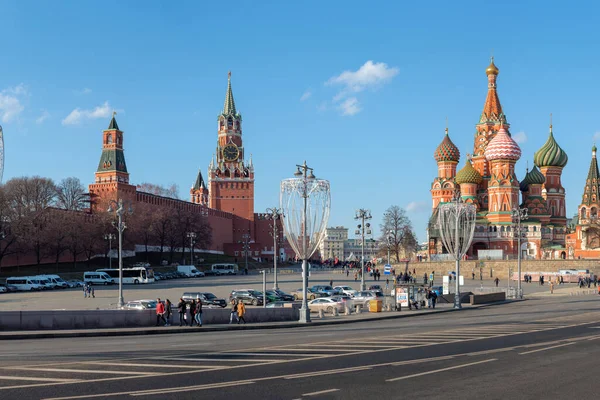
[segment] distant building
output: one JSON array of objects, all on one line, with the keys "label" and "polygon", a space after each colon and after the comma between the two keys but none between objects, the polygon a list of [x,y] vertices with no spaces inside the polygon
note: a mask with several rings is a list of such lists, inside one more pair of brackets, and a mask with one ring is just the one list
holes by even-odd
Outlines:
[{"label": "distant building", "polygon": [[345,242],[348,240],[348,228],[341,226],[336,227],[331,227],[326,229],[325,237],[319,248],[319,251],[323,259],[333,259],[337,258],[342,261],[345,260],[344,255]]}]

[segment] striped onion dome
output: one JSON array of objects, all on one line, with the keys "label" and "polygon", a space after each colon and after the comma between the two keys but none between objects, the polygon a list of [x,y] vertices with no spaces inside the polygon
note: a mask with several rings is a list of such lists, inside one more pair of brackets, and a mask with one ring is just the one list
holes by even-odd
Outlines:
[{"label": "striped onion dome", "polygon": [[540,172],[538,168],[534,165],[533,169],[527,172],[524,178],[520,183],[520,191],[528,191],[529,185],[534,184],[538,184],[540,185],[545,183],[546,179],[544,175]]},{"label": "striped onion dome", "polygon": [[568,156],[555,140],[552,131],[552,126],[550,126],[550,131],[549,136],[546,142],[534,155],[534,162],[537,167],[565,167],[568,161]]},{"label": "striped onion dome", "polygon": [[448,129],[446,127],[446,132],[444,138],[440,144],[436,149],[434,153],[434,157],[437,162],[449,161],[458,162],[460,158],[460,152],[458,148],[454,144],[449,137],[448,133]]},{"label": "striped onion dome", "polygon": [[510,137],[504,127],[502,127],[495,136],[488,144],[485,151],[485,156],[488,161],[497,160],[512,160],[517,161],[521,155],[521,150],[517,143]]},{"label": "striped onion dome", "polygon": [[465,183],[470,184],[477,184],[481,183],[483,179],[477,170],[475,170],[470,161],[467,159],[465,166],[456,174],[455,179],[456,183],[461,184]]}]

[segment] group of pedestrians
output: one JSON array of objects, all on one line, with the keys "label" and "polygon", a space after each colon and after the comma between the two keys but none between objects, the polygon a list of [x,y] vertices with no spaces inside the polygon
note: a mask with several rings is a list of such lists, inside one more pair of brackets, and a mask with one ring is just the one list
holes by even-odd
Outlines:
[{"label": "group of pedestrians", "polygon": [[244,303],[240,300],[236,302],[236,299],[232,299],[231,304],[230,322],[228,323],[232,324],[235,317],[238,325],[242,320],[244,324],[246,324],[245,317],[244,319],[246,309]]},{"label": "group of pedestrians", "polygon": [[85,298],[95,298],[95,292],[93,286],[88,282],[89,283],[84,283],[83,287],[84,297]]},{"label": "group of pedestrians", "polygon": [[[202,324],[202,303],[200,299],[191,301],[190,303],[185,302],[181,297],[177,305],[177,309],[179,316],[179,326],[189,326],[191,327],[195,325],[201,328]],[[165,326],[171,326],[172,304],[168,298],[164,303],[158,297],[156,308],[156,326],[164,325]],[[188,312],[189,310],[190,321],[188,325]]]}]

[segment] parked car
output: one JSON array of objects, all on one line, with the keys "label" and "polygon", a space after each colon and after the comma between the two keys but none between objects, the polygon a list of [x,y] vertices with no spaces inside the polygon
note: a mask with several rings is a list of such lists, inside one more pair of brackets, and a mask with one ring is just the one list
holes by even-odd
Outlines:
[{"label": "parked car", "polygon": [[79,280],[70,280],[66,282],[69,286],[69,288],[83,287],[84,283],[83,281]]},{"label": "parked car", "polygon": [[241,301],[245,304],[250,304],[255,306],[263,304],[263,293],[252,289],[238,289],[240,290],[235,290],[231,292],[229,298],[230,302],[234,299],[237,301]]},{"label": "parked car", "polygon": [[294,301],[294,296],[290,294],[286,293],[279,289],[274,289],[273,292],[274,292],[284,301]]},{"label": "parked car", "polygon": [[331,286],[325,285],[313,285],[310,289],[314,292],[320,293],[324,296],[331,296],[339,294],[338,290],[333,289]]},{"label": "parked car", "polygon": [[127,302],[123,307],[123,309],[136,310],[156,310],[157,305],[157,301],[155,300],[151,300],[145,299],[147,300],[136,300]]},{"label": "parked car", "polygon": [[[312,300],[320,297],[324,297],[322,293],[314,292],[311,288],[307,288],[307,300]],[[291,293],[295,301],[296,300],[302,300],[303,298],[303,292],[302,288],[295,290]]]},{"label": "parked car", "polygon": [[349,286],[337,286],[333,288],[338,291],[340,293],[345,294],[350,296],[354,296],[358,291],[354,289]]},{"label": "parked car", "polygon": [[321,308],[325,312],[329,313],[333,313],[334,309],[337,309],[339,313],[344,311],[344,304],[341,300],[331,297],[325,297],[319,298],[308,302],[308,305],[310,312],[318,312]]},{"label": "parked car", "polygon": [[6,286],[2,285],[0,285],[0,293],[4,293],[8,292],[8,288],[7,290]]},{"label": "parked car", "polygon": [[14,292],[18,291],[18,288],[16,286],[9,284],[2,284],[4,285],[0,285],[0,287],[5,289],[5,292]]},{"label": "parked car", "polygon": [[335,296],[330,297],[336,301],[339,301],[343,303],[346,307],[346,305],[350,308],[352,308],[354,306],[354,302],[353,297],[352,297],[348,295],[337,295]]},{"label": "parked car", "polygon": [[186,292],[182,294],[182,299],[187,302],[200,299],[203,305],[209,306],[213,306],[226,307],[227,303],[224,299],[220,299],[212,293],[206,292]]},{"label": "parked car", "polygon": [[383,291],[382,287],[381,286],[376,284],[377,285],[370,285],[368,289],[369,290],[379,291]]},{"label": "parked car", "polygon": [[361,304],[365,307],[369,305],[369,301],[378,299],[375,293],[371,291],[360,291],[353,297],[354,305]]},{"label": "parked car", "polygon": [[268,303],[278,301],[283,301],[284,299],[277,293],[273,290],[268,290],[266,291],[265,291],[267,302]]}]

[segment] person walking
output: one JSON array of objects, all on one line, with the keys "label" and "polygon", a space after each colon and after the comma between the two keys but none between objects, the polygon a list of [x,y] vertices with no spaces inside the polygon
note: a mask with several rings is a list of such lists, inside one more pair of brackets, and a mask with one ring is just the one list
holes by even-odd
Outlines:
[{"label": "person walking", "polygon": [[333,287],[333,281],[334,280],[330,279],[329,284],[329,286]]},{"label": "person walking", "polygon": [[202,301],[199,299],[198,298],[196,305],[196,311],[195,320],[198,326],[198,327],[202,327],[202,306],[203,308]]},{"label": "person walking", "polygon": [[494,281],[495,282],[495,286],[498,287],[499,283],[499,279],[497,276]]},{"label": "person walking", "polygon": [[167,323],[166,322],[164,316],[165,308],[163,303],[162,303],[160,298],[157,298],[156,313],[156,326],[162,325],[161,324],[161,320],[163,325]]},{"label": "person walking", "polygon": [[430,297],[431,301],[432,309],[435,309],[435,307],[437,299],[437,294],[436,292],[432,290],[430,293]]},{"label": "person walking", "polygon": [[165,326],[170,326],[170,319],[172,312],[172,304],[169,299],[166,299],[164,315],[165,321],[166,321]]},{"label": "person walking", "polygon": [[241,300],[238,304],[237,311],[238,325],[243,319],[244,324],[246,324],[245,317],[244,319],[245,311],[245,306],[243,302]]},{"label": "person walking", "polygon": [[89,289],[89,293],[91,296],[91,297],[95,298],[95,292],[93,287],[90,283]]},{"label": "person walking", "polygon": [[232,305],[231,309],[230,318],[230,322],[228,323],[232,324],[233,323],[233,319],[235,316],[236,321],[239,323],[237,307],[236,300],[234,299],[232,299],[231,304]]},{"label": "person walking", "polygon": [[433,287],[435,274],[435,270],[434,272],[433,270],[429,276],[429,287]]},{"label": "person walking", "polygon": [[196,302],[193,298],[189,304],[190,318],[190,327],[193,327],[195,322],[196,304]]},{"label": "person walking", "polygon": [[180,325],[178,326],[187,325],[187,323],[185,319],[186,311],[186,305],[185,301],[181,298],[180,299],[177,306],[177,307],[179,315],[179,319]]},{"label": "person walking", "polygon": [[87,298],[88,296],[88,285],[89,285],[88,283],[84,283],[83,287],[81,288],[83,288],[84,298]]}]

